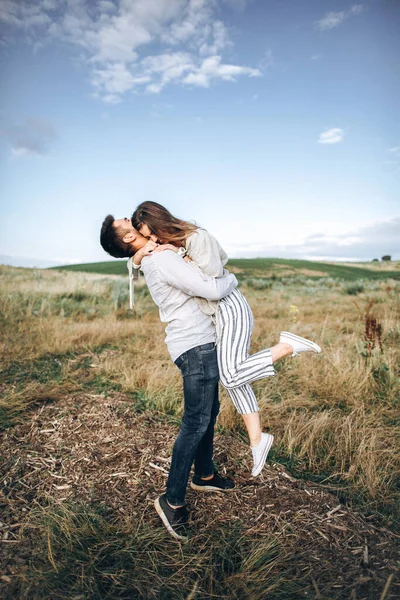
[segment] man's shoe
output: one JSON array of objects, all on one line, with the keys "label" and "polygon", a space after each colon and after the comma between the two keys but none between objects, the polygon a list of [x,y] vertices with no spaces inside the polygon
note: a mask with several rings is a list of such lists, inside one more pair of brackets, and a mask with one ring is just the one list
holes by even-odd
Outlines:
[{"label": "man's shoe", "polygon": [[175,509],[169,506],[165,494],[154,500],[154,505],[158,514],[171,536],[182,542],[187,542],[189,532],[187,524],[188,520],[188,510],[185,506]]},{"label": "man's shoe", "polygon": [[235,483],[232,479],[223,477],[217,473],[214,473],[213,479],[205,480],[201,479],[198,475],[194,475],[192,480],[190,484],[191,488],[199,491],[212,492],[228,492],[232,491],[235,487]]},{"label": "man's shoe", "polygon": [[289,332],[280,332],[280,342],[288,344],[293,347],[293,352],[292,357],[302,352],[310,352],[321,353],[322,351],[321,347],[315,343],[305,338],[301,337]]},{"label": "man's shoe", "polygon": [[273,435],[266,433],[262,433],[260,443],[256,447],[252,447],[251,450],[252,452],[254,465],[252,471],[252,476],[257,476],[261,471],[265,464],[268,453],[272,446],[274,438]]}]

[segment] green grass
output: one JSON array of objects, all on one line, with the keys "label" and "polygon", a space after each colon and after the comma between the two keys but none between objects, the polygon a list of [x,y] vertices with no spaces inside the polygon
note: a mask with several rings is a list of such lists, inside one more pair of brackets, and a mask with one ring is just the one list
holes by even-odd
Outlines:
[{"label": "green grass", "polygon": [[[360,266],[346,266],[333,263],[316,262],[312,261],[291,259],[259,258],[252,259],[231,259],[227,266],[228,270],[231,267],[242,270],[239,274],[239,278],[246,277],[262,277],[264,271],[266,276],[270,276],[271,272],[277,276],[284,270],[288,270],[292,271],[293,275],[300,274],[302,270],[307,270],[316,273],[308,275],[309,278],[319,278],[328,276],[349,281],[353,281],[359,279],[369,279],[378,280],[391,278],[400,279],[400,270],[383,271],[377,270],[373,270],[362,265],[371,263],[360,263]],[[127,271],[126,260],[117,260],[113,261],[72,265],[57,267],[53,269],[104,274],[127,275]],[[324,276],[319,274],[324,272]]]},{"label": "green grass", "polygon": [[51,268],[57,270],[63,270],[79,272],[85,272],[102,274],[111,275],[128,275],[127,264],[127,260],[115,260],[111,261],[92,263],[76,264],[57,267]]},{"label": "green grass", "polygon": [[241,522],[215,528],[205,527],[194,533],[191,544],[180,546],[160,528],[156,529],[146,523],[147,519],[129,519],[124,527],[107,506],[74,502],[34,509],[31,515],[32,525],[43,533],[39,539],[28,536],[25,542],[34,544],[35,551],[30,556],[31,570],[28,575],[13,577],[9,592],[16,598],[25,596],[27,584],[32,598],[90,598],[94,600],[123,598],[127,600],[138,598],[170,600],[186,600],[190,598],[216,598],[237,600],[250,597],[256,600],[299,600],[309,597],[303,590],[305,582],[309,585],[308,572],[296,573],[297,557],[294,548],[284,547],[279,539],[280,532],[265,539],[247,533]]}]

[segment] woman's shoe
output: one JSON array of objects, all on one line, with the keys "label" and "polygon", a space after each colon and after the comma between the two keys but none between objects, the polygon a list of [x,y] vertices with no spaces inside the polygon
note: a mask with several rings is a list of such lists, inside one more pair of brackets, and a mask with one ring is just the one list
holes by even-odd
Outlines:
[{"label": "woman's shoe", "polygon": [[301,337],[289,332],[281,332],[279,342],[288,344],[292,346],[293,350],[292,357],[302,352],[308,352],[321,353],[322,351],[321,347],[315,343],[305,338]]},{"label": "woman's shoe", "polygon": [[254,465],[252,471],[252,476],[257,476],[261,471],[265,464],[267,456],[273,444],[274,436],[270,434],[266,433],[262,433],[260,443],[255,447],[251,447],[253,458]]}]

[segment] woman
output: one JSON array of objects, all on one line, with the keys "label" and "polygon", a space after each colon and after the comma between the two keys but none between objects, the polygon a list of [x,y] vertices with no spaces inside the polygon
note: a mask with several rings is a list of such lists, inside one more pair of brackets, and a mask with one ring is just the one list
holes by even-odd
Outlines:
[{"label": "woman", "polygon": [[[242,416],[248,432],[253,459],[252,475],[256,476],[261,472],[273,442],[273,435],[261,431],[258,403],[249,383],[275,374],[273,364],[282,357],[308,351],[319,353],[322,349],[313,342],[287,332],[281,332],[279,344],[249,356],[251,337],[254,322],[251,308],[240,291],[237,289],[217,303],[198,298],[198,302],[202,311],[215,317],[217,332],[217,350],[221,384],[226,388],[235,407]],[[205,274],[214,277],[221,277],[228,258],[216,239],[205,230],[193,224],[175,217],[164,207],[154,202],[147,201],[139,205],[132,216],[132,225],[144,236],[153,242],[162,245],[155,246],[153,252],[172,250],[191,262]],[[139,266],[142,255],[133,257],[133,266]]]}]

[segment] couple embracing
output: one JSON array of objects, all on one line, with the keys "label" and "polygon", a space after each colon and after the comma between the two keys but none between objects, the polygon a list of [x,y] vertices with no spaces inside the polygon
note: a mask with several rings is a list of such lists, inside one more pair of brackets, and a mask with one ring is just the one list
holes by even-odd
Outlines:
[{"label": "couple embracing", "polygon": [[285,356],[293,356],[302,352],[321,352],[320,346],[311,341],[288,332],[281,332],[278,344],[249,356],[253,319],[249,304],[238,289],[236,277],[224,268],[228,258],[216,239],[205,230],[189,222],[176,218],[164,207],[154,202],[144,202],[138,206],[131,218],[116,219],[111,215],[106,216],[101,229],[100,239],[103,249],[115,258],[129,257],[128,265],[133,274],[141,269],[152,297],[159,310],[161,321],[167,323],[165,340],[171,357],[181,372],[183,380],[184,412],[180,429],[174,444],[170,469],[165,493],[155,500],[155,508],[167,530],[176,539],[186,542],[188,538],[188,510],[184,500],[191,468],[194,462],[194,474],[190,484],[193,489],[202,492],[229,492],[236,486],[232,479],[223,477],[217,472],[213,463],[214,428],[219,410],[218,381],[225,387],[237,411],[241,414],[248,432],[253,463],[252,474],[255,478],[262,470],[273,441],[272,434],[262,432],[257,401],[250,384],[254,381],[275,375],[274,363]]}]

